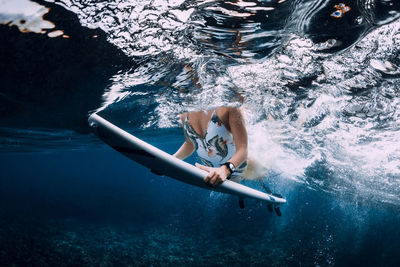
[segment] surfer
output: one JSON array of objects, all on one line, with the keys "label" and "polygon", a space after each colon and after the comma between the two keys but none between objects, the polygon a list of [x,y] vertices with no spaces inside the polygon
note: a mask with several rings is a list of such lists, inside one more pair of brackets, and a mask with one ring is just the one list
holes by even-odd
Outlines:
[{"label": "surfer", "polygon": [[181,117],[185,139],[183,144],[173,156],[183,160],[188,157],[195,151],[201,160],[202,164],[195,163],[197,167],[208,172],[208,174],[203,181],[213,186],[217,186],[228,179],[239,181],[245,177],[250,175],[248,168],[247,133],[243,116],[240,108],[222,107],[211,111],[200,111],[181,114]]}]

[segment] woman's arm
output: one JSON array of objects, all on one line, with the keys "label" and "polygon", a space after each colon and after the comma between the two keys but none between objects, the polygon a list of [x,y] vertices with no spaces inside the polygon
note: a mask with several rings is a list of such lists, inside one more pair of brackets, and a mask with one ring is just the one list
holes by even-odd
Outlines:
[{"label": "woman's arm", "polygon": [[228,117],[229,124],[230,130],[232,134],[235,141],[236,151],[234,155],[227,161],[234,163],[235,167],[239,167],[247,158],[248,154],[247,145],[248,147],[248,139],[246,130],[245,123],[242,112],[239,108],[229,108]]},{"label": "woman's arm", "polygon": [[[188,157],[194,152],[195,148],[193,144],[187,137],[185,133],[183,133],[185,137],[185,141],[183,144],[173,156],[178,158],[182,160],[186,159]],[[184,125],[186,114],[181,114],[182,125]]]},{"label": "woman's arm", "polygon": [[183,160],[190,156],[193,152],[194,150],[194,146],[191,141],[187,141],[187,139],[183,144],[173,156],[179,159]]}]

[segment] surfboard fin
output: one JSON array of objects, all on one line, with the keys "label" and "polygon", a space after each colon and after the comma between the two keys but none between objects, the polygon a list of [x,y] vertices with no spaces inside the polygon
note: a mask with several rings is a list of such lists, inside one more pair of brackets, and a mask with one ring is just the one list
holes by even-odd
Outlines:
[{"label": "surfboard fin", "polygon": [[239,198],[239,206],[242,210],[243,209],[245,208],[244,203],[244,199],[243,198]]},{"label": "surfboard fin", "polygon": [[279,215],[279,217],[282,216],[282,214],[279,206],[276,205],[274,208],[274,210],[278,217]]},{"label": "surfboard fin", "polygon": [[277,205],[267,204],[268,210],[271,212],[275,212],[279,217],[282,216],[282,215],[279,205]]}]

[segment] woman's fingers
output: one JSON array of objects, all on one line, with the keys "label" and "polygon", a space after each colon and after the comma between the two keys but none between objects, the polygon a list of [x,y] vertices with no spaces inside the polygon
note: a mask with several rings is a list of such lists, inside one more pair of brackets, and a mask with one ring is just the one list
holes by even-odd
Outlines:
[{"label": "woman's fingers", "polygon": [[213,182],[210,182],[214,180],[216,176],[216,172],[214,170],[210,170],[210,171],[206,177],[204,178],[204,182],[212,184],[211,183]]},{"label": "woman's fingers", "polygon": [[215,175],[213,175],[209,182],[212,186],[216,186],[217,184],[217,182],[219,177],[216,173]]},{"label": "woman's fingers", "polygon": [[215,168],[206,166],[196,163],[196,165],[195,166],[203,170],[208,172],[208,173],[203,180],[204,182],[209,184],[215,187],[221,184],[225,180],[222,177],[221,173],[217,171],[218,169],[219,168]]},{"label": "woman's fingers", "polygon": [[203,180],[205,183],[209,183],[211,178],[215,175],[215,171],[212,170],[213,168],[206,166],[196,163],[195,166],[198,167],[198,168],[208,172],[208,173]]},{"label": "woman's fingers", "polygon": [[219,177],[216,171],[214,170],[210,170],[209,174],[204,178],[204,182],[214,186],[215,182],[218,178]]},{"label": "woman's fingers", "polygon": [[214,187],[218,186],[223,183],[225,179],[224,180],[222,176],[221,175],[221,174],[216,171],[215,170],[212,174],[210,179],[205,182],[207,182]]},{"label": "woman's fingers", "polygon": [[218,186],[224,182],[224,180],[222,179],[217,179],[215,183],[214,182],[214,186]]},{"label": "woman's fingers", "polygon": [[194,165],[200,169],[204,170],[208,172],[211,168],[212,167],[205,166],[197,163]]}]

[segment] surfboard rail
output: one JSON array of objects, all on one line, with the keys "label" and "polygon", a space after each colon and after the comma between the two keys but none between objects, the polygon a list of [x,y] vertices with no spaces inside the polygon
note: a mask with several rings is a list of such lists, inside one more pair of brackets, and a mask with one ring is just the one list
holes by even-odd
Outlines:
[{"label": "surfboard rail", "polygon": [[179,159],[136,137],[113,124],[95,113],[88,118],[90,127],[99,138],[116,150],[131,159],[148,168],[153,172],[157,174],[162,174],[183,182],[210,190],[239,196],[239,198],[251,198],[261,200],[275,205],[287,203],[285,199],[280,197],[274,196],[235,182],[227,180],[217,187],[213,187],[205,183],[203,179],[207,174],[207,172],[198,168],[193,165]]}]

